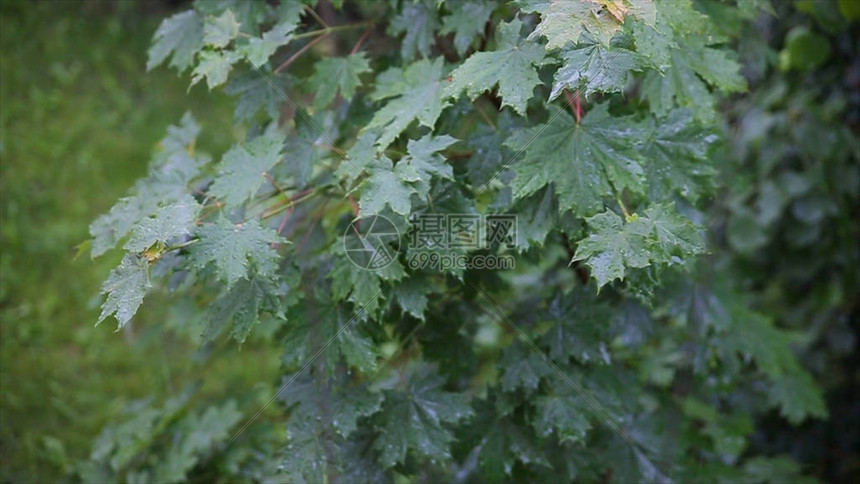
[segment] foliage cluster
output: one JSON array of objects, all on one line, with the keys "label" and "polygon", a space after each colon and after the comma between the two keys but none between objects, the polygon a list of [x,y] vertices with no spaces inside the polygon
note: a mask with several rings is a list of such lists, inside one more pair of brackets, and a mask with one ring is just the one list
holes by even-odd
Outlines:
[{"label": "foliage cluster", "polygon": [[[405,480],[507,481],[777,481],[802,478],[799,463],[767,447],[760,419],[779,418],[795,425],[829,415],[825,398],[811,371],[825,372],[853,349],[849,319],[856,310],[856,229],[843,218],[857,206],[857,138],[839,123],[857,100],[850,84],[825,93],[807,90],[822,63],[808,53],[838,37],[839,54],[851,59],[851,4],[836,2],[826,18],[787,33],[783,52],[773,54],[785,7],[750,1],[617,0],[485,2],[436,0],[346,3],[200,2],[164,20],[154,36],[147,67],[168,64],[198,83],[236,96],[235,122],[247,128],[248,137],[215,159],[196,148],[201,126],[190,113],[168,130],[145,178],[90,227],[94,257],[121,245],[125,256],[105,281],[101,321],[113,316],[122,328],[137,313],[151,287],[169,288],[205,347],[230,336],[240,344],[260,333],[282,350],[283,386],[263,409],[242,415],[231,395],[203,404],[186,394],[129,408],[128,419],[104,431],[83,471],[84,479],[181,480],[210,473],[246,480],[350,482]],[[408,234],[414,214],[515,213],[519,221],[513,249],[498,243],[480,251],[517,254],[515,271],[416,270],[403,264],[411,248],[384,269],[365,270],[350,263],[339,238],[357,216],[384,215]],[[806,259],[796,266],[770,254],[774,249]],[[802,83],[774,72],[774,68],[808,75]],[[756,35],[753,21],[771,26],[771,37]],[[724,95],[753,91],[730,104]],[[813,331],[798,313],[818,319]],[[835,338],[840,349],[816,347]],[[735,48],[749,57],[742,69]]]}]

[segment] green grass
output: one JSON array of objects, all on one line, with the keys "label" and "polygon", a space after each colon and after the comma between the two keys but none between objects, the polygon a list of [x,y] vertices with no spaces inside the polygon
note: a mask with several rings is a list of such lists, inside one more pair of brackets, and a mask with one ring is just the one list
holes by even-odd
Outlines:
[{"label": "green grass", "polygon": [[[3,372],[0,399],[0,481],[21,482],[55,480],[73,470],[74,461],[88,456],[92,439],[129,399],[170,394],[203,371],[189,356],[196,348],[185,339],[162,328],[163,313],[158,295],[148,299],[130,331],[116,332],[113,320],[94,328],[98,312],[100,283],[120,258],[118,252],[92,262],[86,255],[74,260],[74,246],[88,238],[88,224],[117,200],[146,170],[149,156],[168,125],[177,122],[186,109],[207,122],[199,146],[211,153],[220,154],[234,139],[231,100],[198,87],[186,94],[188,79],[164,68],[145,73],[146,48],[159,20],[169,13],[129,2],[2,3],[2,87],[0,93],[2,225],[0,229],[0,363]],[[228,349],[226,360],[214,362],[218,376],[213,385],[225,388],[248,388],[277,367],[277,358]],[[250,372],[230,363],[232,359],[254,357],[256,363]]]}]

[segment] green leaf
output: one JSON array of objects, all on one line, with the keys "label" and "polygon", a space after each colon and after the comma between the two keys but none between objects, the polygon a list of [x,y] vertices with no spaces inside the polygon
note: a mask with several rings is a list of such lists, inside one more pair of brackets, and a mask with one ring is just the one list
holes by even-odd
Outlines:
[{"label": "green leaf", "polygon": [[186,195],[177,201],[161,207],[151,216],[143,219],[134,226],[130,238],[124,247],[127,251],[136,252],[141,252],[158,242],[166,244],[170,241],[180,237],[190,235],[193,228],[201,207],[193,197]]},{"label": "green leaf", "polygon": [[[365,386],[355,384],[338,375],[329,382],[319,381],[308,375],[300,375],[287,387],[283,397],[286,405],[293,408],[287,421],[288,443],[283,464],[285,476],[290,482],[314,482],[332,469],[337,469],[341,463],[346,466],[354,464],[359,454],[345,454],[349,447],[349,442],[342,440],[357,431],[359,419],[375,414],[379,411],[382,400],[382,393],[370,392]],[[284,378],[288,380],[293,377],[288,375]]]},{"label": "green leaf", "polygon": [[361,216],[380,213],[387,204],[394,212],[405,216],[410,213],[412,204],[411,199],[412,194],[417,194],[422,197],[426,197],[430,187],[429,183],[432,177],[451,179],[454,171],[437,152],[445,149],[458,140],[446,135],[433,137],[428,135],[418,140],[410,140],[407,146],[408,153],[394,167],[391,161],[385,157],[372,161],[369,167],[370,175],[363,187],[359,203]]},{"label": "green leaf", "polygon": [[514,155],[504,144],[511,135],[514,129],[520,127],[521,118],[516,118],[507,110],[503,110],[497,118],[496,127],[482,124],[468,137],[463,142],[473,151],[471,156],[467,161],[467,175],[470,182],[474,185],[480,186],[489,182],[500,173],[507,163],[511,162]]},{"label": "green leaf", "polygon": [[472,101],[484,92],[492,89],[498,83],[502,106],[510,106],[521,115],[525,115],[527,103],[532,96],[534,88],[541,83],[536,68],[546,63],[544,49],[535,43],[520,38],[522,22],[516,18],[510,22],[500,25],[496,37],[496,50],[491,52],[476,52],[451,73],[451,81],[445,88],[444,93],[446,97],[455,97],[464,92]]},{"label": "green leaf", "polygon": [[796,368],[790,373],[785,374],[776,379],[769,391],[768,396],[769,404],[780,407],[780,413],[794,425],[799,425],[808,417],[827,418],[828,414],[827,405],[819,388],[810,374],[801,368]]},{"label": "green leaf", "polygon": [[378,422],[380,432],[373,446],[380,452],[380,463],[387,468],[405,461],[407,453],[411,451],[414,455],[443,462],[451,458],[450,446],[454,439],[454,435],[447,427],[472,415],[472,409],[466,404],[462,395],[440,390],[443,380],[435,374],[433,368],[426,365],[416,365],[408,369],[405,377],[408,390],[390,390],[385,392],[385,399],[381,411],[385,418]]},{"label": "green leaf", "polygon": [[656,10],[652,0],[632,0],[625,2],[614,0],[590,0],[578,1],[556,0],[520,0],[521,10],[526,13],[538,12],[542,19],[528,39],[535,39],[541,36],[546,37],[547,41],[546,49],[552,50],[563,47],[567,44],[578,42],[583,32],[588,31],[598,42],[608,45],[612,37],[619,31],[628,17],[636,18],[653,25],[656,20]]},{"label": "green leaf", "polygon": [[208,193],[220,199],[229,206],[239,206],[257,194],[262,184],[266,181],[264,174],[272,169],[282,158],[281,153],[284,147],[285,138],[281,133],[271,132],[265,135],[258,136],[249,142],[235,145],[225,153],[219,165],[219,174],[215,179]]},{"label": "green leaf", "polygon": [[433,286],[414,276],[394,286],[392,293],[393,297],[403,312],[408,314],[420,320],[425,320],[424,314],[427,308],[428,302],[427,294],[433,291]]},{"label": "green leaf", "polygon": [[203,22],[199,15],[193,10],[188,10],[169,17],[161,22],[153,37],[153,44],[148,51],[147,70],[150,70],[164,62],[167,57],[172,56],[169,65],[182,72],[192,64],[195,53],[203,47]]},{"label": "green leaf", "polygon": [[123,409],[124,420],[120,423],[108,427],[103,430],[94,443],[91,459],[106,463],[112,469],[117,471],[127,467],[132,460],[142,451],[150,448],[165,426],[173,420],[184,410],[192,393],[185,391],[165,402],[162,408],[155,408],[148,400],[141,400],[134,402]]},{"label": "green leaf", "polygon": [[102,310],[97,323],[101,322],[109,316],[114,315],[121,329],[134,315],[142,303],[146,290],[150,287],[147,263],[142,258],[127,253],[122,260],[119,266],[112,270],[102,286],[102,294],[107,294],[107,298],[102,305]]},{"label": "green leaf", "polygon": [[204,25],[204,43],[215,48],[222,48],[228,45],[238,35],[240,26],[239,22],[237,22],[232,10],[227,9],[218,17],[211,17],[207,19]]},{"label": "green leaf", "polygon": [[780,53],[780,69],[787,70],[793,68],[805,72],[815,69],[825,63],[829,58],[831,47],[827,38],[813,33],[805,26],[798,26],[788,32],[784,41],[785,46]]},{"label": "green leaf", "polygon": [[644,164],[645,174],[648,186],[646,193],[651,200],[665,199],[676,193],[692,201],[698,200],[707,190],[716,171],[709,163],[708,151],[717,138],[713,130],[707,128],[696,122],[690,110],[678,110],[670,111],[664,119],[652,119],[641,152],[648,162]]},{"label": "green leaf", "polygon": [[405,163],[394,166],[388,158],[383,156],[380,160],[374,162],[369,168],[370,174],[361,192],[361,197],[359,201],[360,211],[360,216],[372,215],[381,213],[387,204],[396,213],[406,216],[411,212],[411,195],[419,193],[413,184],[421,178],[414,169]]},{"label": "green leaf", "polygon": [[[243,31],[250,34],[257,34],[259,24],[270,21],[271,8],[264,0],[196,0],[194,4],[195,9],[202,14],[208,16],[215,16],[228,9],[234,12],[235,16]],[[282,7],[278,9],[279,16],[287,15],[288,16],[296,10],[296,4],[290,8]],[[287,2],[293,4],[300,2]]]},{"label": "green leaf", "polygon": [[563,211],[572,210],[576,216],[592,215],[602,208],[604,198],[613,196],[614,191],[628,188],[635,192],[642,192],[642,169],[638,162],[639,158],[629,141],[639,139],[641,128],[629,118],[609,116],[605,105],[596,105],[580,125],[566,112],[554,111],[548,124],[517,130],[505,144],[516,152],[521,152],[511,165],[516,175],[511,184],[515,198],[523,198],[536,192],[548,184],[553,183],[559,200],[559,208]]},{"label": "green leaf", "polygon": [[377,370],[377,362],[379,354],[372,340],[361,333],[358,328],[351,326],[339,334],[338,339],[338,344],[346,362],[349,366],[364,374],[371,374]]},{"label": "green leaf", "polygon": [[518,251],[523,252],[530,248],[543,246],[545,240],[549,233],[557,227],[558,206],[551,184],[545,188],[517,202],[510,210],[517,215],[516,238],[516,246]]},{"label": "green leaf", "polygon": [[667,206],[658,204],[648,208],[643,216],[632,215],[626,222],[613,212],[608,211],[587,219],[591,234],[579,242],[573,261],[584,260],[591,269],[599,287],[615,279],[623,279],[626,267],[641,268],[652,264],[670,264],[681,263],[685,259],[705,252],[704,237],[700,229],[689,220],[679,215]]},{"label": "green leaf", "polygon": [[411,64],[404,69],[392,68],[379,75],[376,81],[376,89],[371,97],[375,100],[390,99],[385,106],[378,110],[364,130],[382,129],[377,143],[383,150],[416,119],[421,126],[433,127],[444,106],[442,98],[442,77],[443,59],[439,57],[432,61],[425,59]]},{"label": "green leaf", "polygon": [[705,46],[699,41],[685,41],[670,50],[671,65],[664,74],[650,72],[645,76],[642,87],[643,96],[648,100],[651,111],[660,116],[666,116],[676,105],[693,110],[697,119],[708,122],[712,121],[714,116],[714,99],[707,88],[708,84],[725,92],[737,92],[746,90],[746,82],[739,72],[740,66],[727,52]]},{"label": "green leaf", "polygon": [[564,65],[556,72],[549,100],[556,99],[564,89],[579,90],[581,95],[587,96],[596,92],[612,93],[623,91],[632,76],[632,71],[641,71],[640,62],[636,53],[630,50],[619,47],[608,47],[598,43],[583,43],[579,48],[564,50],[561,55]]},{"label": "green leaf", "polygon": [[327,158],[334,156],[341,157],[337,151],[332,151],[329,140],[337,137],[337,131],[336,118],[331,111],[319,111],[311,116],[298,114],[295,121],[295,128],[287,139],[284,151],[284,161],[282,173],[286,174],[298,188],[307,187],[311,180],[315,168]]},{"label": "green leaf", "polygon": [[673,256],[685,258],[705,252],[705,238],[702,230],[688,219],[680,215],[667,204],[656,204],[645,210],[645,221],[653,227],[654,247],[660,251],[659,255],[652,255],[652,259],[659,262],[669,262]]},{"label": "green leaf", "polygon": [[486,429],[486,433],[480,445],[479,463],[485,475],[490,482],[504,482],[506,477],[512,476],[514,465],[518,462],[529,465],[538,465],[546,467],[550,467],[542,449],[529,432],[524,431],[524,427],[508,418],[504,418],[490,424]]},{"label": "green leaf", "polygon": [[536,390],[541,379],[552,374],[552,369],[546,361],[536,352],[530,348],[520,344],[516,344],[506,351],[500,361],[501,372],[500,383],[503,390],[507,392],[512,392],[523,388],[528,394]]},{"label": "green leaf", "polygon": [[192,72],[192,77],[189,89],[200,81],[205,77],[208,88],[211,89],[225,83],[234,63],[240,59],[240,55],[232,51],[217,51],[205,50],[200,52],[197,65]]},{"label": "green leaf", "polygon": [[231,436],[230,432],[240,421],[243,415],[238,410],[235,402],[231,400],[221,406],[210,406],[203,412],[189,415],[177,423],[171,448],[171,452],[167,453],[154,470],[154,474],[157,479],[167,482],[185,481],[187,474],[201,459]]},{"label": "green leaf", "polygon": [[591,274],[596,280],[599,287],[616,279],[623,279],[625,274],[625,268],[641,268],[649,265],[652,254],[649,249],[650,235],[653,228],[641,218],[625,224],[621,217],[610,211],[607,211],[586,219],[591,233],[586,238],[578,242],[573,261],[584,261],[591,269]]},{"label": "green leaf", "polygon": [[609,334],[612,318],[612,313],[609,307],[597,299],[591,291],[582,288],[565,294],[557,294],[550,302],[546,314],[541,318],[552,324],[540,338],[540,343],[548,348],[549,357],[558,362],[567,363],[571,357],[582,364],[596,363],[608,365],[612,362],[607,344],[612,340]]},{"label": "green leaf", "polygon": [[342,301],[347,300],[355,304],[356,311],[361,308],[370,313],[374,313],[380,305],[381,284],[379,278],[375,272],[358,268],[344,256],[340,256],[336,260],[333,268],[327,277],[332,280],[332,298],[336,301]]},{"label": "green leaf", "polygon": [[675,45],[673,32],[668,27],[664,27],[658,19],[658,27],[648,25],[643,22],[637,21],[631,23],[631,34],[635,44],[637,53],[641,56],[640,61],[649,65],[660,72],[664,72],[670,66],[670,53],[671,47]]},{"label": "green leaf", "polygon": [[769,457],[757,456],[746,461],[743,466],[743,470],[745,474],[745,482],[752,483],[757,483],[776,484],[784,482],[790,482],[800,484],[815,484],[821,482],[814,478],[803,475],[801,465],[790,457],[786,456]]},{"label": "green leaf", "polygon": [[189,112],[182,117],[180,125],[168,127],[168,134],[160,143],[162,150],[153,157],[148,177],[138,181],[130,196],[121,199],[105,214],[96,219],[90,226],[90,233],[93,238],[91,253],[93,257],[97,257],[112,248],[134,228],[136,224],[148,217],[153,216],[159,207],[184,200],[188,192],[187,184],[196,176],[200,168],[209,158],[202,156],[191,156],[189,152],[200,129]]},{"label": "green leaf", "polygon": [[447,135],[436,136],[428,135],[416,140],[409,140],[407,147],[408,155],[401,159],[397,164],[405,164],[413,168],[424,182],[434,176],[439,178],[452,179],[453,175],[453,169],[438,152],[447,148],[459,140]]},{"label": "green leaf", "polygon": [[276,298],[273,295],[276,289],[270,281],[257,277],[252,277],[248,279],[241,279],[210,305],[206,313],[206,325],[202,337],[203,342],[208,342],[213,340],[232,322],[231,336],[240,344],[246,340],[251,331],[259,322],[259,314],[263,309],[274,313],[279,310]]},{"label": "green leaf", "polygon": [[560,443],[571,442],[583,442],[591,426],[585,404],[579,396],[569,393],[537,397],[534,401],[536,412],[532,425],[539,434],[546,437],[555,434]]},{"label": "green leaf", "polygon": [[287,21],[276,25],[259,37],[250,38],[249,41],[238,48],[255,68],[259,68],[265,64],[278,48],[289,43],[298,24]]},{"label": "green leaf", "polygon": [[252,121],[261,108],[269,119],[275,121],[280,118],[280,104],[285,101],[282,93],[286,89],[287,79],[285,75],[271,73],[268,78],[261,76],[256,70],[245,72],[238,76],[233,77],[223,90],[228,94],[238,96],[234,113],[234,119],[236,123],[243,121]]},{"label": "green leaf", "polygon": [[376,146],[376,136],[371,132],[364,132],[347,152],[346,159],[342,160],[334,174],[339,178],[345,180],[350,184],[357,180],[362,178],[362,174],[370,167],[379,161],[379,152]]},{"label": "green leaf", "polygon": [[371,71],[369,61],[364,52],[361,52],[344,57],[329,57],[321,59],[314,64],[314,73],[308,81],[309,85],[315,93],[313,104],[315,108],[321,109],[329,105],[339,91],[343,99],[350,100],[355,93],[357,88],[361,86],[360,75]]},{"label": "green leaf", "polygon": [[431,44],[433,43],[435,32],[439,27],[437,8],[428,1],[404,2],[401,12],[390,21],[387,31],[390,35],[406,34],[401,42],[401,55],[404,60],[413,59],[419,52],[424,59],[429,57]]},{"label": "green leaf", "polygon": [[492,4],[482,1],[463,0],[448,6],[453,12],[443,17],[443,23],[440,33],[445,34],[454,33],[454,45],[459,55],[464,55],[471,45],[475,37],[483,34],[485,26],[495,8]]},{"label": "green leaf", "polygon": [[278,253],[268,244],[286,243],[274,230],[262,227],[256,219],[234,225],[221,215],[215,223],[206,223],[196,231],[200,241],[190,247],[191,260],[199,270],[210,263],[214,264],[218,277],[230,287],[242,278],[247,279],[252,269],[259,275],[271,275],[277,267]]}]

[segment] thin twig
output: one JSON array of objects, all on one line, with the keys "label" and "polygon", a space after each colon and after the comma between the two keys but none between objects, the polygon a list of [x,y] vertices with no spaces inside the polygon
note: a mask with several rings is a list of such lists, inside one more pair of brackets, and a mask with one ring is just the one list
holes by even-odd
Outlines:
[{"label": "thin twig", "polygon": [[369,25],[373,25],[374,21],[366,21],[352,24],[337,26],[305,32],[294,36],[291,38],[294,40],[321,35],[343,30],[347,30],[365,27]]},{"label": "thin twig", "polygon": [[571,94],[566,88],[564,92],[566,98],[568,102],[568,106],[572,106],[571,110],[575,116],[577,124],[580,124],[582,116],[582,108],[581,106],[579,90],[575,90],[575,94]]},{"label": "thin twig", "polygon": [[270,174],[264,171],[263,176],[275,187],[277,191],[281,194],[287,199],[289,200],[290,198],[285,192],[283,188],[278,184]]},{"label": "thin twig", "polygon": [[363,43],[367,38],[370,34],[372,32],[373,24],[367,25],[367,27],[350,52],[350,56],[356,54]]},{"label": "thin twig", "polygon": [[497,130],[498,129],[496,125],[491,121],[489,117],[480,106],[477,102],[474,105],[479,113],[482,117],[493,129],[493,130]]},{"label": "thin twig", "polygon": [[312,17],[326,29],[330,29],[330,26],[317,14],[313,8],[307,5],[305,5],[306,10],[310,13]]},{"label": "thin twig", "polygon": [[325,32],[309,42],[298,51],[295,53],[282,64],[273,71],[274,74],[278,74],[285,69],[290,65],[314,45],[319,42],[327,36],[329,32]]}]

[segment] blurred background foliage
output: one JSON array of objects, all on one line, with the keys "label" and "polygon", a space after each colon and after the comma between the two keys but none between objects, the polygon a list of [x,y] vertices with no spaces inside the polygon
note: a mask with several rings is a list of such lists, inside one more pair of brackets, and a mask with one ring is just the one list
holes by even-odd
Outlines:
[{"label": "blurred background foliage", "polygon": [[2,80],[0,90],[2,204],[0,298],[2,388],[0,403],[0,482],[52,482],[73,472],[73,463],[88,456],[98,433],[132,400],[178,393],[188,384],[202,378],[203,389],[194,398],[205,398],[207,393],[267,393],[270,389],[253,386],[259,381],[273,382],[278,358],[249,342],[240,349],[233,344],[217,350],[226,353],[206,362],[189,336],[172,331],[170,322],[183,314],[166,313],[156,299],[128,332],[117,333],[110,322],[93,328],[98,315],[100,284],[122,254],[114,254],[92,262],[87,253],[75,259],[75,246],[88,238],[89,222],[108,209],[147,169],[149,158],[168,125],[176,123],[187,109],[206,122],[199,149],[221,154],[233,140],[232,105],[227,97],[198,86],[187,93],[188,81],[167,70],[145,73],[146,52],[152,35],[162,18],[171,12],[171,5],[133,2],[40,2],[2,2]]},{"label": "blurred background foliage", "polygon": [[[217,156],[234,140],[231,100],[198,87],[186,93],[188,81],[165,69],[145,73],[145,53],[158,22],[178,6],[122,2],[2,2],[2,81],[0,89],[2,224],[0,228],[0,363],[2,370],[0,425],[0,478],[3,482],[52,481],[76,475],[105,424],[119,420],[129,402],[150,397],[159,408],[166,397],[194,384],[201,386],[192,399],[235,397],[246,415],[266,401],[278,376],[278,354],[253,340],[238,348],[231,343],[202,350],[177,321],[189,317],[181,311],[165,311],[157,293],[128,330],[118,334],[108,324],[94,328],[100,284],[120,254],[93,262],[85,256],[75,259],[75,245],[87,239],[87,226],[145,173],[148,159],[165,129],[189,109],[203,124],[200,148]],[[755,423],[749,454],[789,455],[809,473],[822,480],[847,482],[860,474],[860,374],[858,370],[860,231],[860,172],[857,136],[860,119],[860,0],[801,0],[774,2],[774,15],[763,15],[749,25],[724,25],[747,30],[739,46],[751,92],[723,102],[727,139],[721,184],[724,188],[710,214],[715,270],[731,273],[756,310],[770,317],[781,327],[793,330],[800,358],[825,389],[829,418],[792,426],[776,412]],[[781,470],[761,468],[762,482]],[[203,480],[212,469],[198,469],[190,475]]]}]

